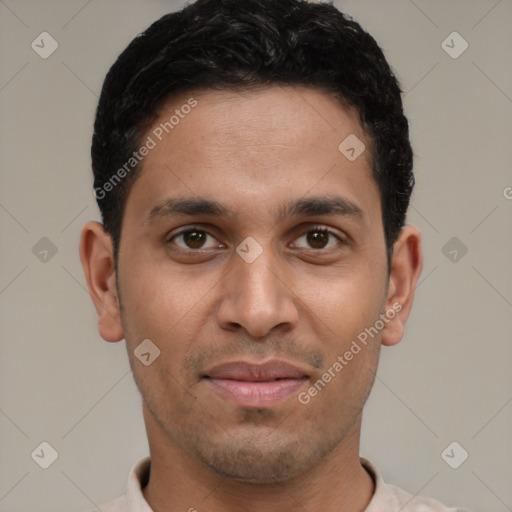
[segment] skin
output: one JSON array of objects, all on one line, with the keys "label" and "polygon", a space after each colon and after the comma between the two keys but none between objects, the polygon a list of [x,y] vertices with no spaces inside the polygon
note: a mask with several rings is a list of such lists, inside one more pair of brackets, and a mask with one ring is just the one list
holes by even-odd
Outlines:
[{"label": "skin", "polygon": [[[371,141],[360,125],[356,111],[342,107],[331,95],[304,87],[272,87],[247,93],[202,91],[189,92],[170,100],[144,138],[192,96],[199,104],[143,159],[141,173],[130,192],[125,209],[116,278],[111,238],[97,221],[83,227],[80,254],[90,292],[98,313],[100,335],[111,343],[125,338],[134,376],[143,398],[143,410],[151,454],[151,475],[143,494],[155,512],[197,509],[211,512],[250,511],[333,511],[362,512],[374,493],[374,482],[360,463],[359,450],[362,410],[374,381],[381,345],[392,346],[401,340],[422,266],[420,234],[414,226],[405,226],[394,246],[391,271],[388,275],[379,191],[370,171]],[[257,408],[239,406],[213,389],[202,377],[216,364],[238,360],[259,362],[274,358],[284,359],[306,371],[309,377],[299,392],[307,391],[367,327],[373,326],[380,315],[399,303],[402,310],[307,404],[299,403],[298,392],[272,406]],[[304,215],[278,217],[276,212],[284,203],[306,198],[342,197],[360,207],[361,215]],[[233,211],[231,216],[197,215],[155,215],[148,221],[152,209],[167,198],[198,197],[218,201]],[[368,148],[353,163],[337,150],[339,143],[354,133]],[[160,356],[147,367],[133,355],[137,346],[148,337],[160,348]],[[248,235],[254,238],[264,251],[254,262],[248,264],[235,250]],[[191,227],[205,231],[197,246],[197,238],[174,234]],[[318,228],[330,229],[335,234],[322,237]]]}]

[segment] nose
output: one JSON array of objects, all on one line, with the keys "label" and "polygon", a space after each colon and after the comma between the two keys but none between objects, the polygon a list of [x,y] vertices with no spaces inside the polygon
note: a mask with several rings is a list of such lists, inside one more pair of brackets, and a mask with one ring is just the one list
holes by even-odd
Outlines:
[{"label": "nose", "polygon": [[222,283],[222,299],[217,312],[219,325],[224,329],[229,330],[245,329],[249,335],[255,338],[260,338],[265,336],[275,329],[290,330],[297,324],[299,315],[289,276],[284,272],[283,267],[277,264],[270,254],[271,249],[266,249],[255,261],[248,263],[239,257],[235,255],[234,267],[226,276]]}]

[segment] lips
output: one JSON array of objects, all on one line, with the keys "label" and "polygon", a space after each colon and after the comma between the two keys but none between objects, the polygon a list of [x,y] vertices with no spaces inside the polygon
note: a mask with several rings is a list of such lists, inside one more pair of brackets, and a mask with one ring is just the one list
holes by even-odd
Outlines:
[{"label": "lips", "polygon": [[241,381],[254,382],[272,381],[278,379],[296,379],[308,376],[306,372],[284,361],[278,360],[271,360],[261,364],[253,364],[242,361],[221,364],[208,371],[206,377],[217,379],[229,379]]},{"label": "lips", "polygon": [[217,366],[208,371],[203,377],[205,382],[217,392],[241,406],[250,407],[262,407],[275,405],[296,392],[307,382],[308,376],[306,372],[298,367],[281,360],[271,360],[261,364],[257,364],[241,361],[226,363]]}]

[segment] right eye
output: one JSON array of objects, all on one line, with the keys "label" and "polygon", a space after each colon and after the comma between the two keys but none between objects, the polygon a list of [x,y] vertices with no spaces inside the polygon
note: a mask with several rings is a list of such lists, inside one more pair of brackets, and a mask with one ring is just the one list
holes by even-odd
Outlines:
[{"label": "right eye", "polygon": [[192,227],[183,230],[175,234],[168,239],[167,243],[172,243],[183,249],[191,251],[199,249],[213,249],[223,245],[217,241],[217,244],[206,248],[205,245],[209,239],[216,241],[216,238],[204,230],[196,227]]}]

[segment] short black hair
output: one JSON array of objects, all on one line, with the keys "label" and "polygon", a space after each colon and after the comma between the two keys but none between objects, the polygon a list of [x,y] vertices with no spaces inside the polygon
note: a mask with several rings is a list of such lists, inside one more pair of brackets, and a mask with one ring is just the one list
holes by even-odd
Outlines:
[{"label": "short black hair", "polygon": [[312,3],[304,0],[198,0],[178,11],[165,15],[136,37],[120,55],[105,78],[97,110],[91,149],[95,193],[105,229],[112,236],[115,259],[118,253],[124,209],[129,192],[140,168],[133,156],[151,122],[155,120],[162,104],[178,93],[200,89],[222,90],[258,88],[275,85],[302,85],[328,92],[340,100],[340,105],[356,107],[363,128],[372,141],[371,154],[373,176],[380,190],[382,215],[389,268],[393,245],[404,223],[414,183],[412,149],[410,144],[408,123],[403,111],[400,86],[376,41],[353,19],[327,3]]}]

